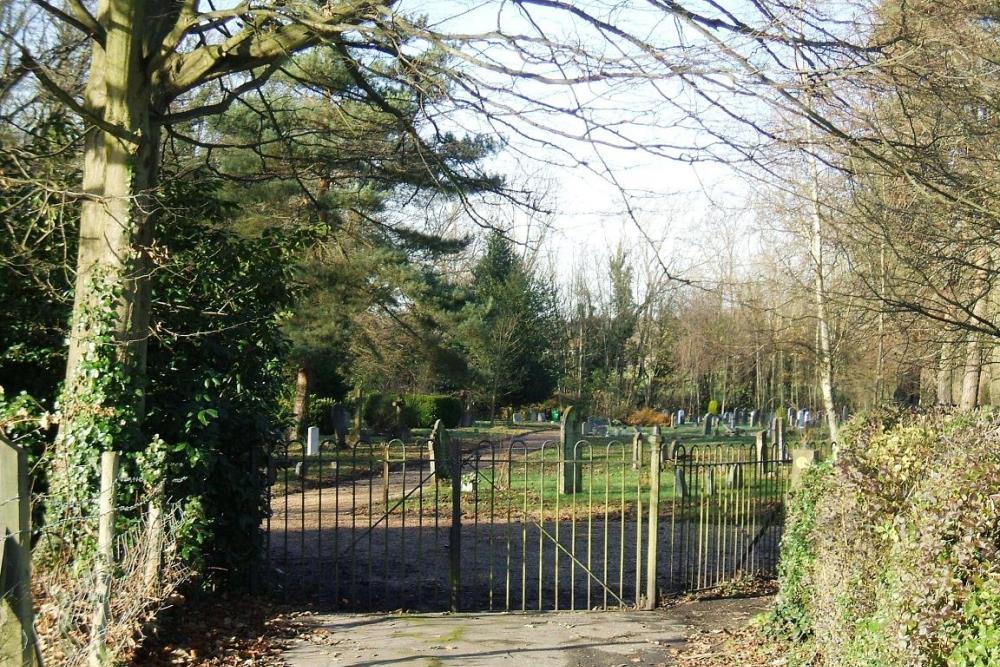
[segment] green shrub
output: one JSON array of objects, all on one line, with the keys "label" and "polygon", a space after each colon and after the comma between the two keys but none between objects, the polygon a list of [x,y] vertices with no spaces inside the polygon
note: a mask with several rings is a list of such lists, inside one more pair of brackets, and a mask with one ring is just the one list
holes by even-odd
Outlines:
[{"label": "green shrub", "polygon": [[840,459],[817,488],[815,470],[791,502],[787,532],[782,544],[781,591],[768,628],[785,636],[810,638],[825,664],[842,666],[977,665],[1000,664],[1000,647],[996,627],[1000,620],[1000,511],[996,493],[1000,486],[1000,419],[985,412],[975,416],[917,415],[881,412],[857,417],[844,430]]},{"label": "green shrub", "polygon": [[320,397],[310,394],[307,413],[307,426],[318,426],[323,435],[334,433],[334,426],[332,418],[332,409],[335,402],[334,398]]},{"label": "green shrub", "polygon": [[[389,431],[397,426],[396,407],[392,404],[398,399],[396,395],[373,393],[365,396],[363,414],[364,420],[368,427],[380,431]],[[412,410],[407,410],[404,403],[404,408],[401,413],[402,426],[409,427],[415,426],[415,420]]]},{"label": "green shrub", "polygon": [[717,400],[713,399],[708,402],[708,413],[715,415],[720,414],[720,406]]},{"label": "green shrub", "polygon": [[973,591],[963,607],[964,622],[954,630],[955,645],[947,660],[948,667],[987,667],[1000,664],[1000,581],[995,577],[991,577]]},{"label": "green shrub", "polygon": [[447,428],[454,428],[459,425],[463,412],[462,402],[457,398],[445,395],[429,394],[416,394],[407,397],[406,401],[412,408],[415,414],[415,426],[421,428],[431,428],[439,418],[442,422],[443,426]]},{"label": "green shrub", "polygon": [[832,467],[826,463],[814,467],[805,472],[799,486],[789,494],[786,523],[781,545],[781,560],[779,564],[779,577],[780,591],[768,619],[767,631],[771,634],[796,640],[801,640],[809,635],[813,624],[809,614],[812,600],[812,586],[811,575],[815,568],[816,552],[813,540],[819,502],[829,490],[829,483],[832,476]]}]

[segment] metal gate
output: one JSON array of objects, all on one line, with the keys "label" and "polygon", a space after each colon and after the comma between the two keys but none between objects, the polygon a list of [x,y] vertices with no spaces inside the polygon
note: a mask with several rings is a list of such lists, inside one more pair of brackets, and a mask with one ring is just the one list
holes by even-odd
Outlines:
[{"label": "metal gate", "polygon": [[557,441],[452,441],[446,445],[398,441],[337,451],[333,442],[324,442],[316,455],[306,456],[301,443],[288,443],[270,456],[270,514],[265,527],[265,585],[290,595],[315,598],[332,607],[359,610],[542,610],[653,607],[661,596],[713,587],[743,573],[772,575],[776,567],[788,465],[773,448],[665,445],[655,436],[632,441],[580,440],[568,451]]}]

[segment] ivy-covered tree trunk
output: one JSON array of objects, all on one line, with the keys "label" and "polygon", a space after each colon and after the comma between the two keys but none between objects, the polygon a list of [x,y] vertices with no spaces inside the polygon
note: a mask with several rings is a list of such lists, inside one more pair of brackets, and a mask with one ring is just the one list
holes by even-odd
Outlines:
[{"label": "ivy-covered tree trunk", "polygon": [[159,128],[151,119],[155,100],[144,71],[142,49],[145,2],[101,2],[98,15],[106,19],[105,46],[94,45],[85,101],[94,122],[86,138],[83,183],[87,198],[82,207],[75,291],[65,384],[60,405],[61,421],[50,474],[50,517],[69,519],[86,509],[97,478],[98,452],[109,449],[133,449],[144,410],[143,392],[150,311],[150,248],[155,207],[152,192],[157,177]]}]

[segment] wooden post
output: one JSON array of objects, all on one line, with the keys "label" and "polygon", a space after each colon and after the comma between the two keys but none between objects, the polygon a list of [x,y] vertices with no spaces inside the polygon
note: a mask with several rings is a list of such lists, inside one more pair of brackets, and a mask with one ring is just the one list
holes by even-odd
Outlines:
[{"label": "wooden post", "polygon": [[449,444],[449,461],[451,465],[452,519],[449,535],[450,575],[450,593],[451,611],[456,612],[460,611],[461,583],[461,481],[462,472],[460,443],[456,440]]},{"label": "wooden post", "polygon": [[570,494],[582,488],[582,471],[576,459],[575,445],[578,439],[578,433],[574,406],[568,406],[561,416],[560,443],[560,493],[565,494]]},{"label": "wooden post", "polygon": [[101,667],[111,664],[106,645],[107,624],[110,613],[110,593],[113,565],[113,549],[114,535],[116,482],[120,455],[116,452],[103,452],[101,458],[101,472],[99,506],[98,546],[94,564],[95,570],[95,592],[96,602],[91,629],[89,660],[90,667]]},{"label": "wooden post", "polygon": [[656,608],[658,600],[657,582],[658,524],[658,505],[660,489],[660,481],[662,437],[658,425],[650,438],[650,488],[648,518],[646,589],[645,607],[648,611]]},{"label": "wooden post", "polygon": [[144,570],[144,585],[147,595],[153,598],[159,596],[160,580],[160,570],[162,562],[162,552],[164,540],[163,505],[164,486],[162,482],[154,488],[153,497],[148,504],[147,525],[147,541],[148,545],[147,558]]},{"label": "wooden post", "polygon": [[0,437],[0,594],[0,664],[32,667],[36,663],[30,576],[30,501],[26,452]]}]

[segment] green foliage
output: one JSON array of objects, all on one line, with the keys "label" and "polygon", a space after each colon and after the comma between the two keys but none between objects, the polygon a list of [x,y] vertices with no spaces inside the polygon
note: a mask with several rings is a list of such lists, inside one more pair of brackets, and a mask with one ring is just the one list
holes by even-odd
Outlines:
[{"label": "green foliage", "polygon": [[720,405],[718,401],[713,399],[708,402],[708,414],[718,415],[720,412]]},{"label": "green foliage", "polygon": [[335,403],[334,399],[325,397],[321,397],[314,395],[310,395],[308,405],[307,426],[319,426],[321,434],[330,434],[334,432],[334,426],[332,418],[332,409]]},{"label": "green foliage", "polygon": [[832,469],[828,462],[811,468],[804,473],[799,486],[790,492],[786,506],[786,519],[781,546],[781,559],[779,565],[779,593],[768,619],[767,629],[769,633],[799,641],[810,634],[813,623],[809,615],[812,599],[812,588],[811,575],[816,566],[816,553],[814,539],[817,517],[817,506],[821,498],[828,492]]},{"label": "green foliage", "polygon": [[459,399],[447,395],[425,394],[415,394],[406,397],[406,404],[412,408],[415,415],[415,426],[419,428],[431,428],[439,418],[445,428],[454,428],[459,425],[463,412],[463,406]]},{"label": "green foliage", "polygon": [[840,461],[830,472],[816,472],[791,505],[788,529],[782,544],[781,593],[770,626],[773,632],[810,641],[828,664],[845,666],[994,665],[1000,651],[995,627],[1000,609],[1000,511],[995,494],[1000,485],[1000,419],[986,412],[973,416],[912,415],[884,411],[857,416],[844,431]]},{"label": "green foliage", "polygon": [[516,253],[511,242],[498,231],[489,236],[486,252],[473,269],[472,299],[464,311],[460,334],[463,344],[468,352],[480,399],[487,403],[493,412],[501,404],[525,405],[549,398],[556,384],[556,342],[558,338],[559,320],[554,298],[555,290],[540,283]]},{"label": "green foliage", "polygon": [[153,277],[154,328],[170,334],[152,340],[148,352],[147,432],[159,434],[168,445],[163,463],[168,496],[185,502],[187,519],[182,550],[188,562],[222,573],[240,572],[258,554],[260,524],[267,510],[261,465],[266,449],[279,439],[285,426],[281,402],[287,344],[280,327],[285,312],[295,298],[295,283],[290,273],[291,259],[309,236],[274,229],[252,237],[235,234],[227,224],[235,209],[217,195],[217,183],[208,178],[168,180],[165,198],[172,203],[161,222],[166,263]]},{"label": "green foliage", "polygon": [[413,429],[417,424],[416,411],[404,401],[398,417],[396,408],[393,404],[401,398],[397,395],[375,393],[366,395],[364,399],[363,418],[365,422],[369,427],[379,431],[388,432],[400,426]]},{"label": "green foliage", "polygon": [[947,660],[948,667],[989,667],[1000,664],[1000,579],[992,577],[981,582],[971,593],[965,603],[961,614],[965,622],[955,629],[955,646]]}]

